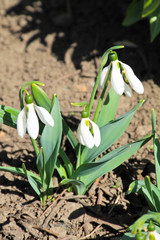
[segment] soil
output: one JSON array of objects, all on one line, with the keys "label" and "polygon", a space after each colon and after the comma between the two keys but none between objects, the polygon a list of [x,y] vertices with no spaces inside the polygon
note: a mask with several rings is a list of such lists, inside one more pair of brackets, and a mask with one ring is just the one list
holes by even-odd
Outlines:
[{"label": "soil", "polygon": [[[44,89],[50,98],[56,93],[60,102],[61,111],[67,122],[76,135],[76,129],[80,119],[81,108],[72,107],[71,102],[89,101],[90,95],[96,78],[101,56],[105,50],[116,44],[124,44],[125,48],[118,51],[119,59],[131,66],[143,83],[145,90],[143,97],[134,93],[132,98],[121,96],[118,109],[117,116],[124,114],[137,104],[140,98],[146,99],[145,103],[136,113],[131,123],[121,138],[110,148],[112,149],[131,142],[151,133],[151,109],[155,109],[157,117],[157,130],[160,134],[160,113],[159,109],[160,97],[160,90],[159,86],[160,74],[159,64],[160,60],[159,50],[160,52],[159,36],[150,44],[148,20],[145,19],[128,28],[121,26],[129,1],[118,1],[114,0],[108,1],[103,0],[95,1],[66,1],[14,0],[0,0],[0,84],[1,90],[0,103],[20,109],[18,92],[21,86],[27,82],[33,80],[41,81],[45,84]],[[58,187],[58,179],[54,176],[55,185],[58,189],[53,196],[54,201],[49,201],[45,207],[41,207],[39,200],[25,179],[7,172],[0,172],[0,239],[26,240],[37,239],[52,240],[57,239],[61,240],[94,239],[109,239],[113,240],[120,239],[127,227],[147,210],[147,204],[142,196],[134,194],[126,195],[129,184],[136,179],[143,179],[145,175],[149,175],[154,183],[155,177],[153,152],[151,148],[152,142],[149,142],[138,151],[134,156],[119,167],[96,181],[84,196],[77,196]],[[0,124],[0,164],[4,165],[21,167],[23,161],[28,169],[35,171],[35,155],[30,140],[27,134],[22,140],[18,135],[16,130]],[[119,181],[121,185],[117,188],[112,187]],[[95,100],[92,113],[97,105]],[[99,88],[96,96],[100,94]]]}]

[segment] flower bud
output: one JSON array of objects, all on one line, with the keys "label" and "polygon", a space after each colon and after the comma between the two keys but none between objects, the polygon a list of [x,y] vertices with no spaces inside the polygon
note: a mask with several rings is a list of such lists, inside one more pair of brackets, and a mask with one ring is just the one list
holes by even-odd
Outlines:
[{"label": "flower bud", "polygon": [[82,118],[88,118],[89,116],[89,112],[84,110],[84,112],[83,110],[81,114]]},{"label": "flower bud", "polygon": [[30,95],[26,95],[25,97],[25,101],[28,105],[29,104],[33,103],[33,96],[29,94]]},{"label": "flower bud", "polygon": [[118,60],[118,57],[116,52],[115,51],[111,51],[109,55],[110,61],[114,61]]},{"label": "flower bud", "polygon": [[151,220],[149,224],[147,227],[148,231],[151,232],[155,230],[155,226],[152,222]]}]

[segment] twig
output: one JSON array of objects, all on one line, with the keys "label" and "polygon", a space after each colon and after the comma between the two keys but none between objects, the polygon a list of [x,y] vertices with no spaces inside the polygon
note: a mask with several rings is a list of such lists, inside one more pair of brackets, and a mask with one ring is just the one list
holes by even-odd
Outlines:
[{"label": "twig", "polygon": [[59,195],[51,205],[42,213],[41,217],[52,207],[53,207],[57,202],[63,195],[67,190],[68,189],[64,189],[60,195],[59,193]]},{"label": "twig", "polygon": [[98,191],[98,195],[97,204],[97,210],[99,214],[102,214],[101,210],[101,206],[103,197],[103,193],[101,189],[99,187]]},{"label": "twig", "polygon": [[59,240],[70,240],[76,236],[70,235],[69,235],[66,237]]},{"label": "twig", "polygon": [[52,231],[46,228],[43,228],[39,226],[35,225],[32,226],[32,227],[41,231],[49,233],[49,234],[54,236],[58,238],[58,235]]},{"label": "twig", "polygon": [[101,189],[99,187],[98,194],[97,205],[101,205],[102,203],[103,193]]},{"label": "twig", "polygon": [[[67,200],[80,198],[81,199],[86,199],[90,198],[90,197],[83,195],[73,195],[71,196],[67,196],[59,198],[62,199]],[[95,196],[95,198],[96,198],[96,197]]]},{"label": "twig", "polygon": [[118,195],[114,203],[114,205],[113,205],[108,213],[108,215],[110,215],[112,211],[118,202],[120,197],[120,195]]},{"label": "twig", "polygon": [[[44,227],[42,228],[47,228],[48,224],[53,217],[56,213],[55,208],[53,212],[53,208],[50,214],[49,212],[49,214],[45,219],[42,226]],[[58,207],[58,209],[63,205],[65,200],[62,200],[61,202],[60,200],[56,206],[57,209]]]},{"label": "twig", "polygon": [[59,81],[60,81],[73,76],[74,75],[78,74],[82,71],[80,70],[78,70],[72,73],[66,74],[65,76],[61,77],[58,79],[56,80]]},{"label": "twig", "polygon": [[101,224],[99,225],[89,234],[79,239],[81,240],[85,239],[91,236],[91,234],[92,236],[94,232],[95,233],[101,226]]}]

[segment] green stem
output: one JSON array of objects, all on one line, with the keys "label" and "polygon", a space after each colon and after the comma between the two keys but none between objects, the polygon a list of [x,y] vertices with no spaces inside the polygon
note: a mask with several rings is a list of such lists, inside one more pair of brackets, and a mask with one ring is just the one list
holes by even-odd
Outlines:
[{"label": "green stem", "polygon": [[81,152],[80,165],[84,164],[83,163],[83,154],[84,146],[81,147]]},{"label": "green stem", "polygon": [[81,158],[81,146],[83,145],[79,144],[78,148],[78,152],[76,165],[76,169],[80,166]]},{"label": "green stem", "polygon": [[35,140],[31,138],[32,144],[34,148],[36,155],[37,157],[39,153],[39,150]]},{"label": "green stem", "polygon": [[41,203],[42,207],[44,207],[46,203],[47,199],[47,197],[46,193],[42,192],[40,199],[41,199]]},{"label": "green stem", "polygon": [[102,92],[98,102],[94,117],[93,122],[95,122],[96,124],[97,120],[99,113],[103,100],[104,96],[108,86],[111,74],[111,69],[110,69],[107,79]]},{"label": "green stem", "polygon": [[73,166],[70,160],[67,155],[61,147],[59,150],[60,157],[62,158],[62,159],[66,168],[69,178],[71,178],[73,174],[74,171]]},{"label": "green stem", "polygon": [[113,47],[112,47],[107,50],[102,56],[100,64],[100,68],[98,73],[96,81],[92,92],[89,104],[89,114],[90,114],[93,103],[97,89],[101,73],[103,68],[107,62],[109,53],[110,53],[110,51],[122,48],[125,46],[121,45],[118,45]]},{"label": "green stem", "polygon": [[78,154],[76,166],[76,169],[81,165],[83,164],[83,154],[84,146],[80,144],[79,145]]},{"label": "green stem", "polygon": [[94,87],[92,92],[89,104],[89,106],[88,110],[89,114],[90,114],[93,103],[95,96],[98,86],[100,78],[100,77],[103,67],[101,66],[98,73]]}]

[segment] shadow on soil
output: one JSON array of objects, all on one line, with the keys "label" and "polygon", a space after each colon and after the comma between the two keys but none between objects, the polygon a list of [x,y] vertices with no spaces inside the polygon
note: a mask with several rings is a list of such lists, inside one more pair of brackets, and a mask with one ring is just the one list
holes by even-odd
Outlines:
[{"label": "shadow on soil", "polygon": [[152,44],[150,41],[149,24],[147,20],[142,20],[132,26],[128,27],[121,26],[124,18],[126,10],[128,6],[128,1],[123,1],[123,3],[116,0],[104,1],[106,0],[93,1],[63,0],[59,1],[53,0],[42,0],[37,1],[21,0],[19,3],[7,10],[6,15],[16,15],[25,18],[25,22],[18,33],[20,38],[22,35],[33,31],[33,33],[26,43],[26,51],[31,43],[38,39],[42,44],[47,45],[46,37],[51,34],[53,34],[53,42],[51,46],[51,52],[57,55],[58,59],[64,61],[65,54],[71,47],[73,51],[72,60],[76,68],[80,68],[80,64],[82,60],[90,60],[96,56],[101,56],[105,50],[114,45],[120,44],[125,45],[126,49],[122,51],[119,51],[119,56],[122,61],[126,62],[135,69],[137,74],[140,79],[153,78],[158,83],[160,76],[160,71],[157,65],[160,61],[160,57],[156,53],[160,50],[159,39],[159,35]]}]

